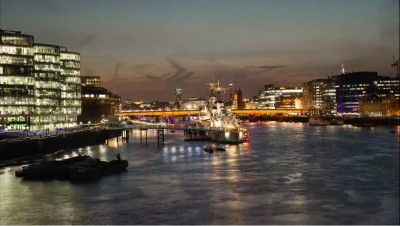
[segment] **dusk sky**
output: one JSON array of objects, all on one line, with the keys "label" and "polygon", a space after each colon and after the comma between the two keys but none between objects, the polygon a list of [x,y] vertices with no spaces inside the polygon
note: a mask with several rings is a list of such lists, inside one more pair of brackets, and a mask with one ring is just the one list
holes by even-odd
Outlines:
[{"label": "dusk sky", "polygon": [[376,71],[382,75],[395,76],[395,68],[390,66],[394,62],[392,56],[399,57],[399,0],[111,0],[1,0],[0,27],[7,30],[15,30],[34,35],[36,43],[50,43],[68,47],[69,51],[81,52],[81,75],[94,75],[101,76],[101,85],[115,93],[121,95],[124,100],[173,100],[173,88],[183,88],[183,98],[194,96],[205,96],[207,92],[206,82],[219,77],[224,86],[231,81],[242,89],[244,97],[251,98],[267,84],[298,86],[307,81],[340,73],[341,64],[344,64],[347,71]]}]

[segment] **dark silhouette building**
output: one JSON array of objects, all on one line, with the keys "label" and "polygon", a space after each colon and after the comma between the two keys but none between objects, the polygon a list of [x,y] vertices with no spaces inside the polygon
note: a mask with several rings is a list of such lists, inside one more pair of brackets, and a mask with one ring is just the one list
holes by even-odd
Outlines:
[{"label": "dark silhouette building", "polygon": [[243,97],[242,92],[239,86],[237,93],[237,109],[242,110],[240,109],[245,109],[245,102],[243,101]]},{"label": "dark silhouette building", "polygon": [[121,97],[113,93],[102,87],[90,85],[91,86],[82,86],[82,115],[77,119],[82,123],[86,124],[90,122],[91,123],[100,123],[104,119],[115,114],[120,111],[121,105]]},{"label": "dark silhouette building", "polygon": [[388,98],[389,96],[393,96],[397,99],[399,99],[399,78],[392,78],[385,76],[381,76],[376,72],[352,72],[331,77],[335,82],[336,94],[337,112],[340,114],[354,114],[359,115],[360,111],[360,99],[367,99],[372,96],[376,96],[380,98]]}]

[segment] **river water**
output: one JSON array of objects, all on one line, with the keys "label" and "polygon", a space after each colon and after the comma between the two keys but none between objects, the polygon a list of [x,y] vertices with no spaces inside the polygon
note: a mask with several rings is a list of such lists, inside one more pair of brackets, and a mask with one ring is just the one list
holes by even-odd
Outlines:
[{"label": "river water", "polygon": [[132,132],[129,143],[122,143],[112,139],[108,144],[87,147],[65,153],[64,157],[76,155],[78,151],[105,160],[114,159],[117,152],[121,152],[121,158],[130,160],[128,170],[118,175],[111,175],[96,181],[81,183],[54,180],[50,181],[25,181],[13,176],[18,167],[9,167],[0,170],[0,224],[399,224],[399,139],[400,127],[386,127],[364,128],[345,126],[312,127],[302,123],[269,123],[244,124],[249,130],[250,142],[238,145],[226,145],[226,152],[206,153],[201,149],[206,142],[184,142],[182,132],[167,133],[164,147],[156,147],[156,133],[149,132],[148,145],[140,144],[139,132]]}]

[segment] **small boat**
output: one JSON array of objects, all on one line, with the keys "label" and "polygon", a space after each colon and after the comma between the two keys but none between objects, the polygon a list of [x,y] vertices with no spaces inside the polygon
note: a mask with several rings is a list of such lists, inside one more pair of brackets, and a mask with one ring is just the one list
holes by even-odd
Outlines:
[{"label": "small boat", "polygon": [[64,160],[46,161],[41,162],[28,165],[23,167],[15,172],[15,177],[21,177],[27,180],[39,180],[62,179],[69,179],[73,180],[86,179],[96,179],[100,177],[125,171],[128,166],[128,160],[121,160],[119,153],[117,156],[117,160],[113,160],[108,162],[104,161],[100,161],[100,159],[94,159],[89,156],[78,156],[70,158]]},{"label": "small boat", "polygon": [[320,118],[314,117],[310,117],[309,122],[308,120],[308,125],[313,126],[323,126],[330,125],[330,123],[329,122],[324,120]]},{"label": "small boat", "polygon": [[73,165],[91,158],[85,155],[80,155],[74,157],[62,160],[44,161],[27,165],[16,171],[15,174],[16,177],[21,177],[27,180],[41,180],[56,179],[54,178],[60,179],[64,179],[68,178],[68,168]]},{"label": "small boat", "polygon": [[55,161],[46,161],[44,162],[36,163],[25,166],[15,172],[15,176],[18,177],[22,177],[23,179],[32,180],[45,180],[55,178],[57,174],[58,168],[61,166]]},{"label": "small boat", "polygon": [[333,119],[329,121],[329,124],[332,125],[343,125],[344,123],[344,121],[339,119]]},{"label": "small boat", "polygon": [[212,153],[214,152],[214,148],[212,146],[208,145],[209,146],[204,146],[203,149],[205,152]]},{"label": "small boat", "polygon": [[223,146],[219,145],[220,146],[212,145],[206,145],[208,146],[204,146],[203,149],[205,151],[209,153],[213,153],[214,151],[217,152],[226,151],[226,150]]},{"label": "small boat", "polygon": [[81,164],[75,165],[69,168],[69,176],[70,180],[89,180],[98,179],[105,176],[122,172],[126,170],[129,164],[127,160],[122,160],[117,156],[117,160],[113,160],[108,162],[104,161],[100,161],[99,159],[92,159],[91,161],[87,161]]},{"label": "small boat", "polygon": [[226,151],[226,149],[222,146],[217,146],[213,149],[216,151]]}]

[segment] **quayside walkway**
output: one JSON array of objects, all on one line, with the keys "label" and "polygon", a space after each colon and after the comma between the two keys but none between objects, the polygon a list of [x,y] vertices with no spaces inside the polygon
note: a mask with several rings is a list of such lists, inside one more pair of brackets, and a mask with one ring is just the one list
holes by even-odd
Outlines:
[{"label": "quayside walkway", "polygon": [[0,161],[36,155],[41,155],[55,152],[61,150],[71,149],[98,144],[105,143],[107,139],[123,136],[128,137],[129,133],[120,128],[112,128],[93,126],[94,127],[83,128],[72,130],[66,130],[50,131],[43,133],[25,133],[18,137],[4,139],[4,135],[10,131],[0,133],[3,138],[0,142]]},{"label": "quayside walkway", "polygon": [[164,145],[165,135],[165,131],[184,130],[185,138],[190,133],[191,139],[195,138],[194,134],[205,134],[205,131],[210,128],[197,127],[190,125],[174,125],[147,123],[130,121],[130,124],[121,123],[107,124],[101,124],[83,125],[72,128],[59,128],[52,131],[48,130],[31,132],[21,131],[0,131],[0,161],[18,158],[27,156],[40,155],[55,152],[61,150],[77,148],[92,145],[104,143],[109,139],[121,137],[124,140],[128,141],[131,130],[139,130],[141,134],[141,142],[147,142],[147,130],[157,130],[157,145]]},{"label": "quayside walkway", "polygon": [[157,145],[159,146],[164,145],[165,135],[165,131],[175,132],[180,130],[183,131],[184,139],[186,141],[207,140],[206,132],[209,131],[221,130],[221,128],[210,127],[198,126],[191,124],[164,124],[166,123],[161,124],[149,123],[137,121],[130,121],[134,124],[126,125],[121,125],[121,128],[125,129],[133,130],[135,129],[140,130],[140,141],[141,143],[145,142],[147,145],[147,134],[148,130],[156,130],[157,134]]},{"label": "quayside walkway", "polygon": [[[157,145],[160,146],[164,145],[165,137],[165,131],[173,132],[179,130],[184,131],[184,135],[183,139],[187,141],[202,140],[207,140],[206,131],[221,130],[220,128],[207,127],[201,126],[196,126],[192,124],[161,124],[149,123],[138,121],[128,121],[128,123],[124,122],[119,122],[112,124],[100,124],[84,125],[73,128],[59,128],[54,131],[40,131],[34,132],[10,131],[4,131],[0,132],[0,162],[6,160],[35,155],[41,155],[56,152],[56,151],[76,148],[104,143],[109,139],[121,137],[123,140],[128,141],[132,130],[140,130],[140,143],[147,143],[148,139],[147,135],[149,130],[155,130],[157,133]],[[11,134],[10,138],[6,137]]]}]

